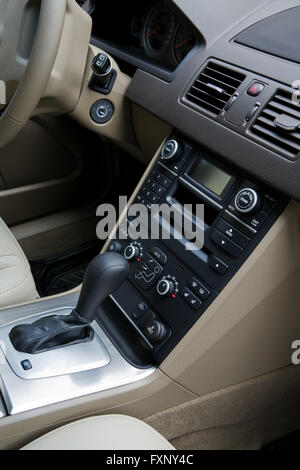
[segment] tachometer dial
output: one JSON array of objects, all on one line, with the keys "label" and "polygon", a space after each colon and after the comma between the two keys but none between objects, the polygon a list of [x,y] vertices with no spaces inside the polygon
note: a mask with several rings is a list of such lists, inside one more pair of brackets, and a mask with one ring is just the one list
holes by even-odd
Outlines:
[{"label": "tachometer dial", "polygon": [[177,62],[181,63],[182,61],[194,47],[196,43],[196,39],[195,34],[191,27],[188,23],[182,23],[177,32],[175,36],[174,45],[174,55]]},{"label": "tachometer dial", "polygon": [[165,7],[159,7],[154,10],[149,19],[145,32],[145,41],[148,49],[153,53],[158,53],[162,51],[170,44],[175,24],[175,19],[173,13]]}]

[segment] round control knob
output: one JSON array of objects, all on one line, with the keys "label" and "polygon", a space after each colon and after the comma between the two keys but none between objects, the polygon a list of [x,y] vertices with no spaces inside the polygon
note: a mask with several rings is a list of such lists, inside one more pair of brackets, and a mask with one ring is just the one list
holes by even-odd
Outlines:
[{"label": "round control knob", "polygon": [[175,291],[175,286],[173,282],[169,280],[165,279],[161,280],[160,280],[157,285],[157,293],[161,296],[165,296],[172,295]]},{"label": "round control knob", "polygon": [[258,193],[253,189],[249,188],[245,188],[238,192],[235,199],[235,206],[238,211],[243,214],[249,214],[258,211],[261,205],[261,199]]},{"label": "round control knob", "polygon": [[154,320],[147,323],[144,329],[144,332],[147,339],[151,342],[159,342],[166,338],[167,332],[166,328],[161,322]]},{"label": "round control knob", "polygon": [[111,60],[108,55],[107,55],[103,53],[98,53],[94,58],[91,65],[92,70],[94,74],[98,77],[104,77],[109,75],[112,71],[112,64]]},{"label": "round control knob", "polygon": [[132,244],[126,247],[124,251],[124,256],[128,261],[132,261],[137,259],[140,253],[139,252],[139,248],[136,246]]},{"label": "round control knob", "polygon": [[161,155],[162,160],[169,162],[175,162],[181,157],[182,153],[182,147],[177,140],[172,139],[165,143],[162,150]]}]

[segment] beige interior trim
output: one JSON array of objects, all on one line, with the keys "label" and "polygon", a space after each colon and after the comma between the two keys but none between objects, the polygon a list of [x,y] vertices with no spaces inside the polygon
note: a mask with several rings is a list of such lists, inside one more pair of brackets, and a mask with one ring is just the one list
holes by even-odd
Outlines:
[{"label": "beige interior trim", "polygon": [[91,34],[92,24],[91,17],[73,0],[67,0],[66,11],[60,44],[47,86],[43,94],[43,98],[40,102],[34,113],[36,115],[46,113],[70,113],[76,106],[80,96],[86,63]]},{"label": "beige interior trim", "polygon": [[300,391],[300,367],[290,366],[243,383],[214,392],[161,412],[146,419],[146,422],[156,429],[178,449],[216,450],[221,449],[260,449],[265,445],[299,429],[300,417],[299,399]]},{"label": "beige interior trim", "polygon": [[34,43],[26,71],[15,94],[0,121],[0,145],[4,146],[18,133],[30,117],[37,105],[47,84],[51,71],[53,67],[60,42],[62,33],[66,9],[66,0],[42,0],[39,21]]},{"label": "beige interior trim", "polygon": [[[91,130],[121,146],[134,154],[137,150],[137,144],[133,127],[131,111],[131,105],[129,101],[125,96],[131,80],[129,76],[121,72],[115,60],[111,57],[112,64],[117,73],[117,77],[112,90],[108,95],[103,95],[90,89],[88,85],[92,75],[91,64],[93,59],[98,53],[103,52],[97,47],[90,45],[88,54],[88,58],[85,71],[81,95],[78,103],[71,116],[81,124]],[[111,120],[105,124],[97,124],[91,119],[90,112],[92,106],[96,101],[101,99],[105,99],[110,101],[114,106],[115,111]]]},{"label": "beige interior trim", "polygon": [[0,450],[7,449],[18,449],[49,431],[70,422],[87,417],[113,413],[124,414],[141,419],[145,417],[160,411],[195,398],[195,396],[170,380],[157,370],[153,375],[142,381],[118,388],[72,400],[69,400],[45,407],[36,409],[19,415],[10,416],[0,419]]},{"label": "beige interior trim", "polygon": [[200,396],[271,372],[291,364],[292,342],[300,337],[300,317],[299,313],[300,297],[299,283],[300,269],[300,205],[292,201],[288,207],[240,270],[199,320],[161,365],[161,371],[194,393]]}]

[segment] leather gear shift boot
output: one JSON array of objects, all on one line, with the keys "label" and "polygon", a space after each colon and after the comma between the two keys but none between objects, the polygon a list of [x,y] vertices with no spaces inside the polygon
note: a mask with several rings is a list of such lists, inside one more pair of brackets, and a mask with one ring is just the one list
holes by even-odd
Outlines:
[{"label": "leather gear shift boot", "polygon": [[16,350],[30,354],[36,354],[66,346],[74,345],[79,343],[91,341],[94,336],[94,332],[90,325],[91,322],[83,318],[73,310],[71,314],[67,315],[57,315],[44,317],[32,324],[27,324],[19,325],[13,328],[9,335],[11,341]]}]

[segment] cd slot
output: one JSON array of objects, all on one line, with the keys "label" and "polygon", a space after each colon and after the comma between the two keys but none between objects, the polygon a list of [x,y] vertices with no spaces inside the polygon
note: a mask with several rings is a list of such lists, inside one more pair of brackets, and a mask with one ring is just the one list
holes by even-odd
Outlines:
[{"label": "cd slot", "polygon": [[190,205],[192,210],[192,215],[197,221],[197,211],[196,206],[200,204],[204,204],[204,229],[207,230],[211,227],[216,220],[220,212],[215,206],[209,205],[205,199],[200,196],[198,192],[193,192],[184,185],[181,181],[178,185],[176,190],[173,195],[173,202],[180,204],[182,206],[186,205]]}]

